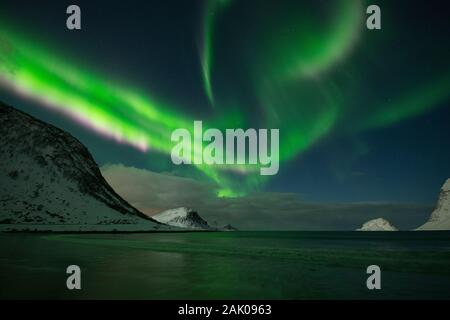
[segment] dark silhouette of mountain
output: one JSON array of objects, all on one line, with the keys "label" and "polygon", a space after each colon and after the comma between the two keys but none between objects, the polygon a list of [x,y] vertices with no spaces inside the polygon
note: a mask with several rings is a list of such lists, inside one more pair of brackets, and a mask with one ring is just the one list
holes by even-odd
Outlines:
[{"label": "dark silhouette of mountain", "polygon": [[238,229],[233,226],[229,224],[225,225],[222,229],[224,231],[238,231]]}]

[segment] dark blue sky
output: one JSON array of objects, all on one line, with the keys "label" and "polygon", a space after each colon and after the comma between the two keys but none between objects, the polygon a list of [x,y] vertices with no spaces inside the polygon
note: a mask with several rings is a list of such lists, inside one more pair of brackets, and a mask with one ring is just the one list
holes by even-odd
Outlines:
[{"label": "dark blue sky", "polygon": [[[351,127],[357,127],[362,115],[375,113],[379,105],[385,105],[398,95],[414,95],[416,87],[450,73],[450,52],[447,4],[437,1],[399,1],[394,4],[379,0],[383,15],[383,30],[377,34],[365,34],[359,47],[340,67],[339,71],[329,77],[340,86],[344,103],[358,106],[343,106],[345,119],[337,123],[337,129],[326,135],[292,159],[281,164],[279,174],[269,180],[263,191],[294,192],[307,200],[325,202],[350,202],[369,201],[434,203],[440,186],[450,175],[450,103],[449,96],[418,114],[387,125],[356,132]],[[128,1],[119,3],[114,1],[41,1],[38,9],[33,1],[2,0],[0,12],[25,30],[31,27],[40,35],[39,39],[64,52],[69,60],[107,74],[116,79],[141,88],[149,88],[156,97],[168,100],[182,111],[200,117],[209,117],[210,110],[203,89],[199,49],[204,1]],[[243,58],[237,54],[252,55],[252,50],[244,50],[248,44],[241,41],[246,35],[241,35],[238,26],[248,23],[250,32],[257,24],[250,21],[265,16],[252,12],[251,4],[233,7],[235,11],[226,16],[232,21],[218,22],[216,48],[219,63],[214,74],[218,94],[226,99],[241,98],[239,109],[249,117],[249,124],[259,123],[259,107],[257,97],[250,92],[252,85],[248,80],[255,76],[238,64]],[[58,113],[37,107],[32,103],[0,89],[0,99],[68,131],[86,144],[99,164],[118,163],[162,172],[175,170],[168,157],[156,154],[144,154],[129,147],[119,145],[81,127]],[[81,5],[83,29],[75,33],[65,29],[65,8],[72,3]]]}]

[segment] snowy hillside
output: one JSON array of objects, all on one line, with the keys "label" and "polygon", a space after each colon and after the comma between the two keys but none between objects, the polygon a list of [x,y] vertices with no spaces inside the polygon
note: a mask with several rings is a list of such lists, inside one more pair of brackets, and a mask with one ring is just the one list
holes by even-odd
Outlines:
[{"label": "snowy hillside", "polygon": [[86,147],[69,134],[51,125],[47,124],[0,102],[0,230],[87,230],[110,230],[157,229],[165,227],[149,218],[130,205],[113,191],[103,178],[97,165]]},{"label": "snowy hillside", "polygon": [[450,230],[450,179],[447,179],[443,186],[442,186],[437,205],[436,209],[431,214],[430,218],[424,225],[420,226],[417,230]]},{"label": "snowy hillside", "polygon": [[395,227],[388,221],[382,218],[378,218],[369,221],[363,224],[361,228],[357,229],[357,231],[397,231],[399,230]]},{"label": "snowy hillside", "polygon": [[172,209],[164,211],[156,215],[152,216],[152,218],[162,223],[172,226],[191,229],[195,229],[210,230],[212,229],[205,220],[200,217],[197,212],[185,207],[180,208]]}]

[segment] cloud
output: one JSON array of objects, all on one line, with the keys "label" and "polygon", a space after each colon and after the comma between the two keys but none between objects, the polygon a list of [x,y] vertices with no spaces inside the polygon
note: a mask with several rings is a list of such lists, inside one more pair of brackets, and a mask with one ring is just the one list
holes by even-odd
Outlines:
[{"label": "cloud", "polygon": [[115,190],[118,193],[131,204],[147,214],[150,211],[160,211],[179,206],[189,206],[197,203],[201,199],[214,196],[215,192],[213,185],[205,183],[198,182],[193,179],[152,172],[147,170],[124,166],[120,164],[109,165],[109,164],[101,167],[102,174],[108,182]]},{"label": "cloud", "polygon": [[354,230],[368,220],[380,217],[387,219],[400,229],[410,229],[418,226],[425,222],[433,208],[428,205],[396,203],[380,203],[376,202],[358,203],[314,203],[302,201],[296,193],[281,193],[261,192],[238,198],[220,198],[216,196],[217,191],[214,185],[187,178],[154,172],[118,164],[102,166],[101,171],[105,178],[116,191],[120,195],[138,209],[150,215],[169,208],[184,206],[193,208],[212,225],[222,226],[229,223],[243,230]]}]

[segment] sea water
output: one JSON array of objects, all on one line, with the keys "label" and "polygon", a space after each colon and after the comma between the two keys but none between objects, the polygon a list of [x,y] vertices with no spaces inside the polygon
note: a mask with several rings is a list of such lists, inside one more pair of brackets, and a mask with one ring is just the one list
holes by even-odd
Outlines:
[{"label": "sea water", "polygon": [[[367,299],[450,298],[450,232],[239,232],[136,233],[132,234],[0,234],[0,298],[32,298],[97,299],[101,298],[134,299]],[[66,286],[66,270],[69,265],[78,265],[81,270],[81,290],[68,290]],[[367,290],[367,266],[376,264],[381,268],[381,290]]]}]

